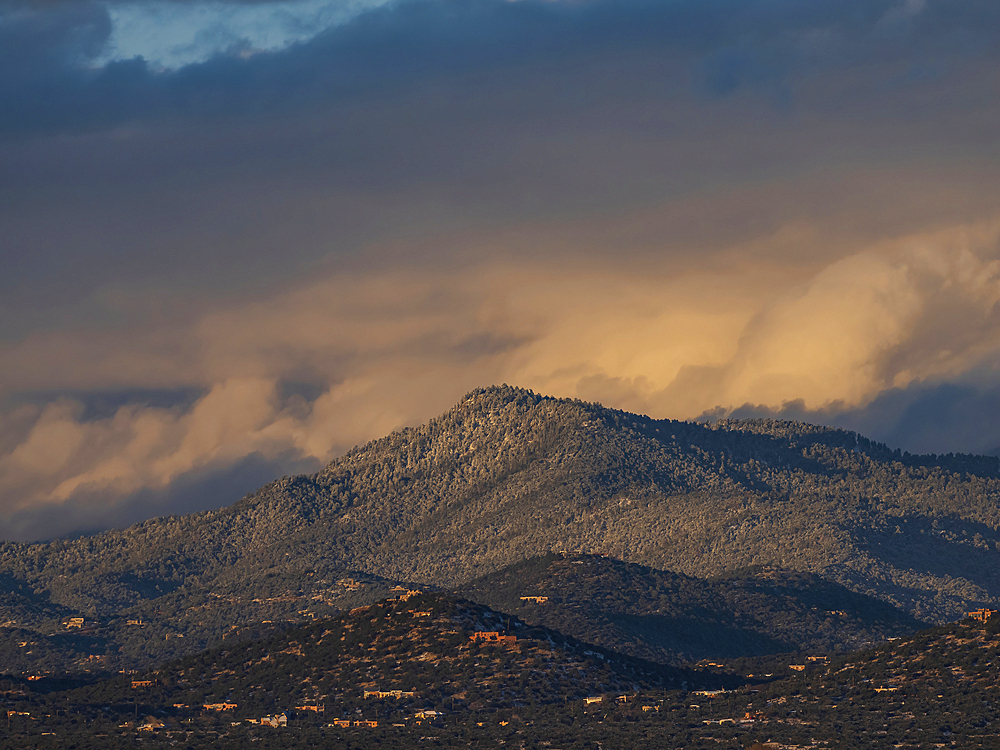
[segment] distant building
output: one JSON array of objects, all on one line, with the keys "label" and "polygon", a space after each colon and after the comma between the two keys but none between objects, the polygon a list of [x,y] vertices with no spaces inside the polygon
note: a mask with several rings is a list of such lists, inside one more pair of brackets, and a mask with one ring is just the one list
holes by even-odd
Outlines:
[{"label": "distant building", "polygon": [[967,613],[967,617],[975,619],[985,623],[992,616],[997,613],[997,610],[984,609],[980,609]]},{"label": "distant building", "polygon": [[366,690],[364,693],[364,699],[373,698],[394,698],[399,699],[404,697],[411,698],[415,697],[416,693],[415,691],[392,690],[388,691],[370,690]]},{"label": "distant building", "polygon": [[68,628],[82,628],[84,624],[85,620],[83,617],[74,617],[69,619],[65,626]]},{"label": "distant building", "polygon": [[274,716],[270,716],[261,717],[259,723],[263,726],[269,726],[274,728],[287,726],[287,716],[283,711],[282,713]]},{"label": "distant building", "polygon": [[320,704],[318,705],[308,705],[296,706],[294,710],[305,711],[310,711],[316,713],[325,713],[325,704]]},{"label": "distant building", "polygon": [[423,590],[412,590],[401,586],[397,586],[390,590],[391,597],[390,598],[397,601],[404,602],[415,596],[422,594]]},{"label": "distant building", "polygon": [[157,682],[154,680],[132,680],[131,685],[132,689],[147,688],[154,686]]},{"label": "distant building", "polygon": [[502,634],[497,631],[476,631],[469,639],[475,642],[481,642],[507,644],[513,644],[517,640],[516,636]]},{"label": "distant building", "polygon": [[239,705],[235,703],[223,702],[221,703],[207,704],[203,704],[204,710],[224,711],[235,710]]},{"label": "distant building", "polygon": [[542,604],[547,602],[549,598],[546,596],[522,596],[518,598],[522,601],[528,601],[533,602],[538,604]]}]

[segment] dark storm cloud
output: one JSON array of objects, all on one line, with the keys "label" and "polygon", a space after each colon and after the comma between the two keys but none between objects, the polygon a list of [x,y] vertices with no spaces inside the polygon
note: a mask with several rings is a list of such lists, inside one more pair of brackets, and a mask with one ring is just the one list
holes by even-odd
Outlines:
[{"label": "dark storm cloud", "polygon": [[777,408],[747,405],[731,410],[714,410],[701,416],[702,421],[724,416],[743,419],[768,418],[800,421],[830,425],[853,431],[894,448],[914,454],[931,454],[962,453],[1000,455],[1000,426],[996,417],[1000,412],[1000,386],[981,386],[946,382],[934,384],[917,383],[905,388],[894,388],[882,393],[862,408],[846,408],[841,404],[832,404],[822,409],[809,409],[800,399]]},{"label": "dark storm cloud", "polygon": [[[1,127],[8,133],[89,129],[142,118],[274,116],[412,87],[416,83],[506,69],[530,90],[529,68],[579,64],[590,75],[598,58],[619,85],[670,89],[678,81],[630,80],[630,66],[650,55],[667,55],[704,94],[728,95],[745,86],[792,86],[787,77],[878,60],[894,60],[902,65],[898,80],[933,71],[936,56],[996,55],[993,38],[1000,12],[993,4],[970,2],[914,4],[910,14],[899,3],[863,1],[808,3],[773,0],[721,0],[714,2],[551,3],[454,0],[442,2],[403,2],[374,10],[285,50],[240,57],[241,50],[172,72],[153,72],[142,60],[120,61],[90,70],[85,63],[99,54],[111,31],[107,10],[97,2],[68,2],[51,5],[23,3],[0,13],[0,90],[3,100]],[[573,81],[570,74],[563,79],[568,85],[604,87],[602,80]]]}]

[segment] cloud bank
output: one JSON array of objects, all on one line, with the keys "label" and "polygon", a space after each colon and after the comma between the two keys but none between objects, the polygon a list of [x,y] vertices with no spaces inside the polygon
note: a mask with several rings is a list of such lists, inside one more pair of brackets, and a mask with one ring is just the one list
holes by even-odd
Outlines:
[{"label": "cloud bank", "polygon": [[[16,377],[3,384],[13,392],[35,383],[54,393],[85,386],[161,388],[201,384],[205,391],[191,402],[173,406],[127,403],[107,414],[86,418],[84,401],[67,397],[41,404],[23,404],[4,415],[0,491],[10,514],[85,498],[100,504],[147,490],[166,491],[178,480],[227,468],[253,455],[266,462],[319,466],[355,445],[444,410],[464,392],[482,383],[513,382],[543,392],[593,399],[660,417],[694,418],[717,407],[794,402],[804,415],[858,414],[885,393],[965,379],[970,387],[989,386],[975,376],[993,371],[1000,349],[1000,224],[953,227],[864,248],[807,276],[781,283],[755,268],[691,268],[679,275],[652,276],[641,269],[580,268],[573,271],[551,264],[491,265],[453,272],[334,276],[252,302],[213,307],[179,325],[169,321],[150,338],[148,328],[44,334],[6,348],[3,357]],[[968,449],[988,449],[1000,436],[994,427]],[[165,359],[163,341],[179,342]]]},{"label": "cloud bank", "polygon": [[[988,451],[1000,446],[1000,431],[986,419],[998,399],[1000,266],[995,35],[1000,29],[1000,10],[985,2],[586,2],[399,2],[312,24],[292,43],[259,49],[235,44],[171,70],[142,59],[116,60],[122,14],[147,12],[153,5],[67,0],[10,4],[0,12],[0,245],[0,535],[34,539],[232,502],[271,475],[316,469],[352,446],[440,413],[477,385],[504,382],[662,417],[771,414],[839,424],[911,451]],[[182,25],[199,3],[158,2],[155,9]],[[268,14],[281,3],[244,3],[245,8]]]}]

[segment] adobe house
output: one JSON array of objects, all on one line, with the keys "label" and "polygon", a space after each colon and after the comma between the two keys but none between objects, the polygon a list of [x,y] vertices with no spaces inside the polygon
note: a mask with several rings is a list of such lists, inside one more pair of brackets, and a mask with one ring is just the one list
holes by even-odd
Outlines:
[{"label": "adobe house", "polygon": [[512,644],[517,640],[516,636],[502,634],[497,631],[478,631],[469,637],[474,642],[484,642],[491,643]]}]

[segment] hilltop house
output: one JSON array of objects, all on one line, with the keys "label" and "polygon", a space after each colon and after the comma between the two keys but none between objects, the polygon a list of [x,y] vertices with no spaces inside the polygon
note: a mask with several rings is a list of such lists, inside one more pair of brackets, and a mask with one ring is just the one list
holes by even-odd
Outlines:
[{"label": "hilltop house", "polygon": [[497,631],[478,631],[469,637],[471,641],[478,642],[496,643],[507,644],[513,644],[517,640],[516,636],[510,635],[502,634]]}]

